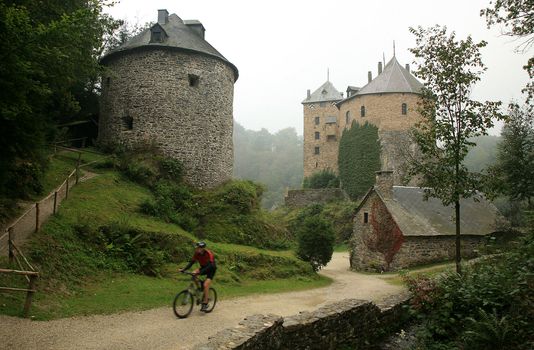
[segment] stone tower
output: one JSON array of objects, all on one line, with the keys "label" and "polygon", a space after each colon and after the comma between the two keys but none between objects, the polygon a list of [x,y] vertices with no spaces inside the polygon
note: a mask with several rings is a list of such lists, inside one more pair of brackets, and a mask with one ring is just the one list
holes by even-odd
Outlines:
[{"label": "stone tower", "polygon": [[[350,127],[353,121],[363,124],[367,122],[378,127],[379,137],[381,145],[381,169],[393,169],[394,184],[403,184],[405,157],[408,153],[415,155],[416,149],[410,140],[409,131],[421,119],[417,109],[417,104],[420,99],[420,92],[422,85],[410,72],[408,66],[402,67],[394,56],[383,68],[381,61],[378,65],[378,75],[373,80],[371,71],[368,75],[368,83],[361,88],[348,86],[346,98],[333,102],[334,109],[330,112],[337,119],[331,118],[334,124],[330,126],[329,134],[333,135],[336,129],[336,139],[332,136],[325,135],[325,138],[314,139],[307,136],[307,127],[312,119],[319,115],[319,109],[310,108],[311,96],[302,102],[304,106],[304,175],[309,176],[315,172],[328,168],[338,172],[337,164],[339,141],[343,130]],[[314,154],[315,147],[329,147],[328,160],[321,159],[321,154]]]},{"label": "stone tower", "polygon": [[121,46],[105,55],[101,61],[107,68],[103,77],[98,140],[102,144],[118,144],[133,146],[138,144],[155,143],[165,155],[183,161],[186,179],[192,185],[202,188],[210,188],[232,177],[233,161],[233,88],[238,76],[238,69],[204,39],[205,28],[198,20],[184,21],[175,14],[169,15],[166,10],[158,10],[158,22]]}]

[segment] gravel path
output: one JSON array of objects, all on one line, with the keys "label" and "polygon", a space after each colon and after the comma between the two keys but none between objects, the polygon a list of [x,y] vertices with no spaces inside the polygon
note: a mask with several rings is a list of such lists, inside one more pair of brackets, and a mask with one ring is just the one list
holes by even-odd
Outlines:
[{"label": "gravel path", "polygon": [[295,314],[301,311],[315,309],[325,304],[347,298],[353,298],[377,301],[387,296],[402,292],[404,288],[387,284],[380,276],[355,273],[348,270],[348,253],[334,253],[333,260],[320,273],[334,279],[331,286],[305,291],[244,297],[221,301],[213,312],[209,314],[199,313],[197,306],[188,319],[176,319],[170,307],[161,308],[138,312],[127,312],[118,314],[78,317],[49,321],[34,321],[4,316],[0,316],[0,347],[7,349],[52,349],[56,350],[69,349],[188,349],[198,343],[206,342],[208,337],[226,328],[233,327],[246,316],[259,313],[272,313],[284,316]]}]

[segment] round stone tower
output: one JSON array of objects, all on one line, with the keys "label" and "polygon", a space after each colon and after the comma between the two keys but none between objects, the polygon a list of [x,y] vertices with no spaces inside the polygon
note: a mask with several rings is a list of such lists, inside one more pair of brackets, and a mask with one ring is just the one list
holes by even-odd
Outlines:
[{"label": "round stone tower", "polygon": [[129,146],[155,144],[165,155],[183,161],[186,180],[196,187],[205,188],[213,187],[231,178],[233,163],[233,88],[238,76],[238,69],[204,39],[205,29],[199,21],[184,21],[174,14],[170,15],[166,10],[159,10],[157,23],[103,57],[101,61],[107,68],[103,76],[98,140],[102,145],[119,144]]}]

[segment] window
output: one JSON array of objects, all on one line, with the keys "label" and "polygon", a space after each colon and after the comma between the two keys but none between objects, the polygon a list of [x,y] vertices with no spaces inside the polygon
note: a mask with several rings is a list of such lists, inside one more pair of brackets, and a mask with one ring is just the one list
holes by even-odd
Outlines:
[{"label": "window", "polygon": [[319,167],[318,166],[318,162],[315,162],[315,168]]},{"label": "window", "polygon": [[336,135],[327,135],[327,141],[335,141],[337,140]]},{"label": "window", "polygon": [[320,138],[320,132],[315,132],[315,140],[319,140]]},{"label": "window", "polygon": [[402,109],[402,115],[407,115],[407,105],[408,104],[404,103],[402,105],[401,111]]},{"label": "window", "polygon": [[347,111],[345,116],[346,120],[346,124],[348,125],[350,120],[350,111]]},{"label": "window", "polygon": [[122,117],[123,126],[125,130],[132,130],[133,128],[133,119],[131,116],[127,115],[128,116]]},{"label": "window", "polygon": [[368,223],[368,213],[366,212],[364,212],[364,223]]},{"label": "window", "polygon": [[315,117],[315,125],[319,125],[320,123],[320,117],[316,116],[318,117]]},{"label": "window", "polygon": [[198,87],[199,83],[199,76],[193,74],[189,74],[188,76],[189,86],[194,87]]},{"label": "window", "polygon": [[365,106],[361,106],[361,117],[365,117],[366,109],[365,111]]},{"label": "window", "polygon": [[316,155],[320,154],[320,147],[318,146],[317,145],[314,149],[314,154]]}]

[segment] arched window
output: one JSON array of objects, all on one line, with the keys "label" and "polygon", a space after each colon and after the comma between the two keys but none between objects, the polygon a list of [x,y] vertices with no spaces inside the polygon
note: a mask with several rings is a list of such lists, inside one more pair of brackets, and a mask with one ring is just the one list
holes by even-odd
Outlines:
[{"label": "arched window", "polygon": [[365,117],[366,109],[365,111],[365,106],[361,106],[361,117]]},{"label": "arched window", "polygon": [[407,115],[407,105],[406,103],[402,103],[402,109],[401,107],[402,113],[402,115]]},{"label": "arched window", "polygon": [[348,125],[350,121],[350,111],[347,111],[346,114],[346,124]]}]

